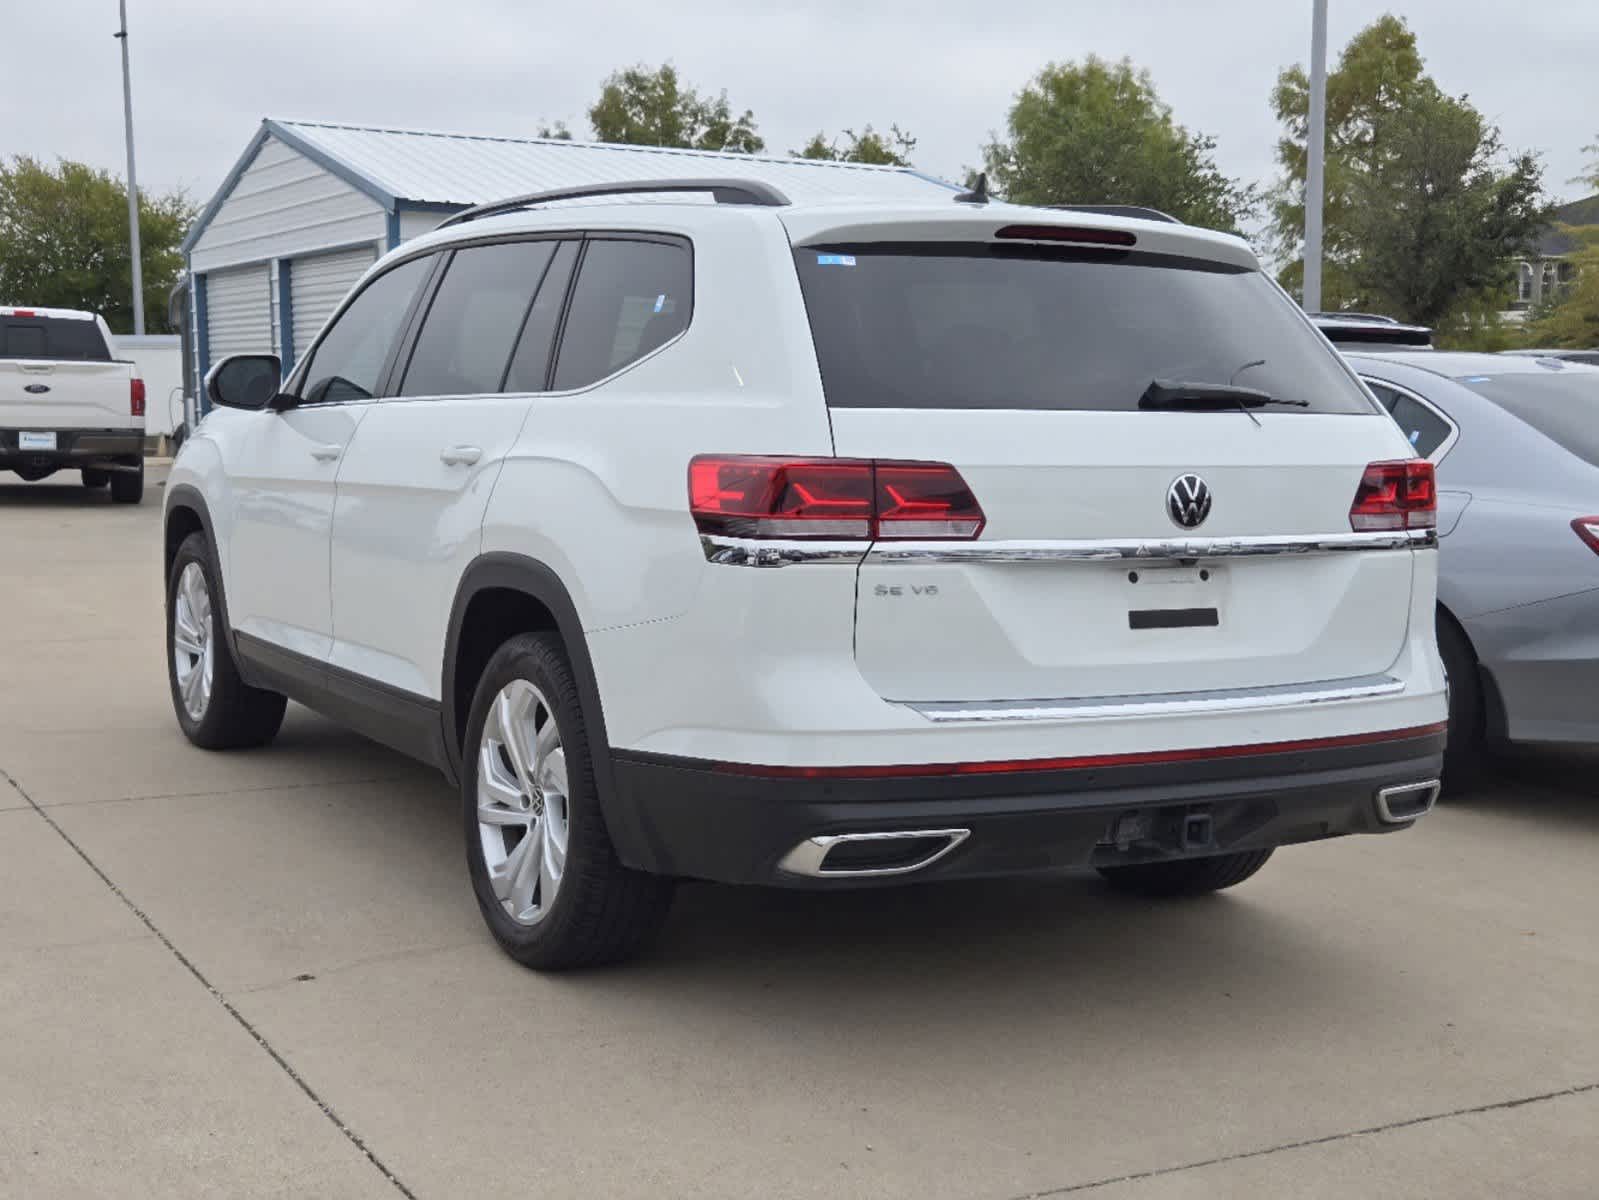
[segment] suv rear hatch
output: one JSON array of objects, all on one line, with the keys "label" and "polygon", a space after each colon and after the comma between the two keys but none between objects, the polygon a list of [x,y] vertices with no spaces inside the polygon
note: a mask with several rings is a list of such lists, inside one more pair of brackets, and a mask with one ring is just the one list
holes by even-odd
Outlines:
[{"label": "suv rear hatch", "polygon": [[[992,214],[904,237],[891,228],[807,237],[795,250],[839,457],[949,462],[961,472],[987,518],[976,542],[876,543],[859,570],[855,650],[862,674],[884,698],[920,703],[1134,697],[1379,679],[1401,653],[1410,614],[1413,556],[1405,550],[1216,554],[1214,541],[1350,539],[1350,509],[1368,462],[1405,457],[1402,439],[1280,290],[1260,273],[1240,243],[1191,230],[1126,223],[1132,245],[1052,244],[1041,237],[995,238],[1006,223]],[[1170,491],[1186,476],[1203,480],[1212,502],[1198,526],[1184,529],[1170,507]],[[1253,389],[1239,401],[1204,384]]]}]

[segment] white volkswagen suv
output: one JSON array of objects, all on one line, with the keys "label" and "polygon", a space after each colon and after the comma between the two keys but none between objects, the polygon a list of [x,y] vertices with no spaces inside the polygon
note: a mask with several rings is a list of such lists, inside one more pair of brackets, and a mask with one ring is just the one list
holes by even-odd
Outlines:
[{"label": "white volkswagen suv", "polygon": [[268,742],[291,698],[440,769],[460,787],[469,876],[492,934],[521,963],[547,968],[614,960],[636,952],[662,923],[676,878],[828,888],[1093,866],[1112,884],[1162,896],[1210,891],[1245,880],[1282,844],[1406,827],[1433,804],[1444,740],[1445,682],[1434,641],[1435,503],[1432,470],[1238,239],[1144,214],[1002,206],[975,192],[937,204],[797,204],[751,180],[699,180],[551,192],[468,211],[374,265],[283,383],[274,357],[230,357],[206,381],[214,407],[176,459],[164,503],[171,688],[178,720],[193,743],[214,750]]}]

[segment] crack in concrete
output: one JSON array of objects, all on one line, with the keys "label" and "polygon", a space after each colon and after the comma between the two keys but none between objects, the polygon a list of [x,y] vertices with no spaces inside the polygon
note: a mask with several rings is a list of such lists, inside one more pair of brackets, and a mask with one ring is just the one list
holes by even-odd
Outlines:
[{"label": "crack in concrete", "polygon": [[130,911],[319,1109],[336,1128],[383,1176],[406,1200],[418,1200],[415,1195],[360,1137],[309,1084],[255,1026],[219,991],[200,970],[131,899],[51,816],[45,807],[39,806],[10,773],[0,768],[0,775],[77,855]]},{"label": "crack in concrete", "polygon": [[1460,1117],[1510,1109],[1532,1104],[1599,1091],[1599,1081],[1536,1094],[1394,1121],[1379,1125],[1336,1133],[1162,1168],[1158,1168],[1022,1194],[1012,1200],[1039,1200],[1170,1175],[1202,1168],[1263,1157],[1283,1152],[1319,1146],[1356,1138],[1375,1135]]}]

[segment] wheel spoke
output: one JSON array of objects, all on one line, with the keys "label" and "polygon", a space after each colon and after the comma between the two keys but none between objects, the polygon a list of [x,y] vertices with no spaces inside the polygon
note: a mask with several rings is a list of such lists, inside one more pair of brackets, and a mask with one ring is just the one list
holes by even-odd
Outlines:
[{"label": "wheel spoke", "polygon": [[534,790],[531,766],[528,760],[528,750],[520,714],[508,688],[497,700],[495,707],[496,722],[500,740],[515,772],[517,780],[525,795],[531,796]]},{"label": "wheel spoke", "polygon": [[198,702],[201,695],[202,680],[204,673],[202,664],[197,663],[187,676],[181,683],[181,687],[184,703],[192,714],[198,710]]},{"label": "wheel spoke", "polygon": [[480,822],[496,825],[526,825],[530,819],[525,807],[525,798],[515,783],[504,778],[504,769],[493,746],[485,745],[480,753],[478,783],[478,814]]},{"label": "wheel spoke", "polygon": [[540,823],[533,823],[507,859],[507,889],[505,898],[510,905],[512,915],[519,918],[533,908],[535,890],[540,877],[544,840]]},{"label": "wheel spoke", "polygon": [[539,823],[543,834],[543,850],[540,868],[540,904],[545,907],[553,901],[564,873],[567,855],[567,842],[565,821],[559,817],[553,817],[549,799],[547,796],[545,815]]}]

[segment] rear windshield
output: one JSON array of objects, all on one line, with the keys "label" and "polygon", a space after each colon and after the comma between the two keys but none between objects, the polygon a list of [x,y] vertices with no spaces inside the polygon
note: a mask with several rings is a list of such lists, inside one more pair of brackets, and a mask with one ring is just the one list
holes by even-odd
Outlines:
[{"label": "rear windshield", "polygon": [[1599,370],[1583,367],[1492,376],[1470,376],[1457,380],[1516,416],[1585,461],[1599,467]]},{"label": "rear windshield", "polygon": [[1260,272],[1140,252],[925,243],[801,248],[794,252],[830,407],[1028,410],[1133,410],[1152,381],[1233,384],[1308,403],[1308,407],[1271,408],[1269,412],[1373,413],[1372,404],[1287,298]]},{"label": "rear windshield", "polygon": [[0,359],[42,359],[88,361],[111,361],[111,355],[95,321],[67,318],[0,316]]}]

